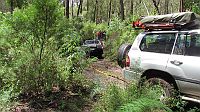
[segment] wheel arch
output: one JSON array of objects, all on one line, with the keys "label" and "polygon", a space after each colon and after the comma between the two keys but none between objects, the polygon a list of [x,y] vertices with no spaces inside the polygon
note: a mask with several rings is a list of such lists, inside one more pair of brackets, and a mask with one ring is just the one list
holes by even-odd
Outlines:
[{"label": "wheel arch", "polygon": [[173,85],[177,91],[178,90],[179,90],[175,80],[173,76],[170,74],[164,71],[157,70],[151,69],[149,70],[144,71],[141,77],[142,78],[148,79],[151,78],[160,78],[166,81],[171,84],[173,84]]}]

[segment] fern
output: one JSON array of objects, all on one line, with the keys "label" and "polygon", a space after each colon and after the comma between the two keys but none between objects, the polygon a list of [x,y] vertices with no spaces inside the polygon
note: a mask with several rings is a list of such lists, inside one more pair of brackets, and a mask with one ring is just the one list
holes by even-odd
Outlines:
[{"label": "fern", "polygon": [[[152,99],[145,98],[141,98],[139,99],[138,99],[134,101],[133,101],[130,103],[124,104],[126,105],[121,106],[120,110],[117,111],[120,112],[146,112],[151,111],[149,112],[153,111],[157,110],[156,109],[168,112],[172,112],[173,111],[160,102]],[[153,109],[155,110],[152,110]]]}]

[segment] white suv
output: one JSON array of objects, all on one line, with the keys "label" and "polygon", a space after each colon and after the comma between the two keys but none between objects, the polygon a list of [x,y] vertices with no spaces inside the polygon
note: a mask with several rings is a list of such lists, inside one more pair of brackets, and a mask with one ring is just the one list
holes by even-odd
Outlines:
[{"label": "white suv", "polygon": [[158,82],[162,86],[164,90],[163,95],[166,97],[171,97],[173,90],[180,91],[182,98],[186,100],[191,100],[200,103],[200,29],[198,30],[184,31],[146,31],[139,34],[136,38],[132,46],[127,44],[121,46],[119,50],[118,61],[119,65],[124,68],[123,69],[124,76],[128,79],[138,80],[135,75],[139,75],[134,73],[134,68],[140,67],[143,71],[140,77],[141,78],[145,77],[148,81],[154,82]]}]

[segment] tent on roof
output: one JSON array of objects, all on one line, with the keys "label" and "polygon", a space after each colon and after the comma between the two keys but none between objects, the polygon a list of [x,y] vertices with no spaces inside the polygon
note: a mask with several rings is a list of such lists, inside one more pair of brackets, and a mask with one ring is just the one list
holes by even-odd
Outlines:
[{"label": "tent on roof", "polygon": [[141,19],[140,22],[145,25],[146,24],[155,24],[172,23],[180,26],[180,29],[187,29],[185,30],[194,29],[200,29],[200,15],[198,15],[192,12],[184,12],[180,13],[176,13],[163,15],[152,16],[148,16]]}]

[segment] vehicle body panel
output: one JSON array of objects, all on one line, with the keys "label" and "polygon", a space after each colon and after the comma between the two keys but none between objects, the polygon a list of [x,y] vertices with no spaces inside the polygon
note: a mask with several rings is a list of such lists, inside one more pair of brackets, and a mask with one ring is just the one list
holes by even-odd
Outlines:
[{"label": "vehicle body panel", "polygon": [[[162,31],[144,32],[140,33],[136,38],[128,54],[128,55],[130,59],[130,66],[129,68],[125,68],[124,67],[123,72],[125,76],[133,75],[137,75],[141,76],[141,74],[137,74],[135,70],[133,69],[137,68],[141,68],[144,71],[148,70],[153,69],[161,71],[168,73],[174,78],[178,88],[180,92],[190,97],[191,97],[195,96],[198,100],[198,97],[200,100],[200,57],[196,56],[192,56],[178,55],[173,54],[174,47],[176,41],[175,41],[173,46],[172,53],[167,54],[151,52],[147,52],[141,51],[139,47],[143,37],[148,34],[151,33],[174,33],[178,35],[180,33],[190,33],[195,32],[200,34],[200,30],[197,30],[193,31]],[[132,76],[133,80],[138,80],[138,76]],[[130,77],[127,78],[130,80]]]}]

